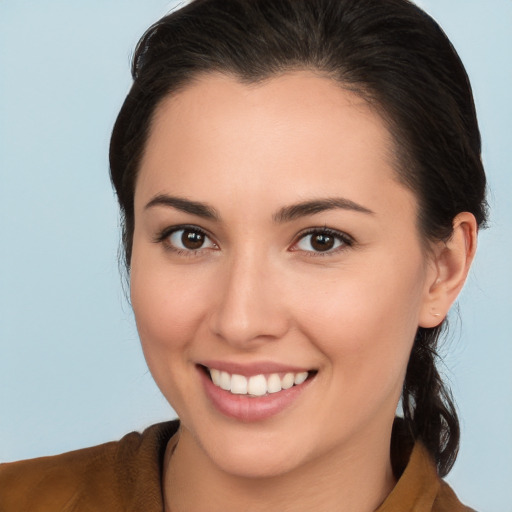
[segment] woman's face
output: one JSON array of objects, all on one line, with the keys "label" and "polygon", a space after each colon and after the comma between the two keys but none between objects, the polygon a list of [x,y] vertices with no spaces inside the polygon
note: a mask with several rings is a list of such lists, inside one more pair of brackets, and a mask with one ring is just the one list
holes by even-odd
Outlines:
[{"label": "woman's face", "polygon": [[423,250],[417,227],[417,203],[413,194],[396,179],[390,135],[381,119],[362,99],[331,81],[306,72],[297,71],[251,86],[222,75],[206,75],[159,105],[140,169],[135,195],[135,225],[131,274],[131,297],[145,357],[156,382],[182,421],[183,437],[216,466],[233,474],[256,476],[281,474],[327,457],[355,454],[363,447],[389,446],[389,436],[415,332],[428,312],[428,291],[437,274]]}]

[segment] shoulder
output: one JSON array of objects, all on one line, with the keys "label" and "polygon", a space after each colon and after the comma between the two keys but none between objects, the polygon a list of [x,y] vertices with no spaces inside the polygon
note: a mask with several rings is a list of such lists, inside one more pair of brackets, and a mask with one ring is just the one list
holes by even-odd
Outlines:
[{"label": "shoulder", "polygon": [[161,462],[168,440],[178,430],[178,422],[169,422],[154,425],[141,433],[133,432],[124,436],[121,440],[58,455],[4,464],[0,464],[0,512],[27,510],[34,512],[51,512],[83,510],[131,510],[131,503],[142,493],[146,494],[149,501],[160,501],[160,482]]},{"label": "shoulder", "polygon": [[103,487],[100,482],[111,482],[113,478],[113,468],[116,462],[118,445],[127,442],[131,445],[134,435],[130,434],[118,443],[114,442],[50,457],[44,457],[0,465],[0,511],[29,510],[38,511],[71,509],[71,502],[83,499],[82,495],[85,490],[92,492],[98,501],[104,501],[108,498],[103,495],[107,486]]},{"label": "shoulder", "polygon": [[446,482],[439,478],[436,467],[426,448],[421,442],[417,441],[407,459],[405,467],[401,469],[397,483],[395,487],[377,512],[407,512],[413,510],[419,512],[475,512],[461,503],[454,492]]},{"label": "shoulder", "polygon": [[433,510],[436,512],[476,512],[475,510],[462,504],[459,500],[455,493],[452,489],[446,482],[442,480],[440,484],[439,490],[435,501]]}]

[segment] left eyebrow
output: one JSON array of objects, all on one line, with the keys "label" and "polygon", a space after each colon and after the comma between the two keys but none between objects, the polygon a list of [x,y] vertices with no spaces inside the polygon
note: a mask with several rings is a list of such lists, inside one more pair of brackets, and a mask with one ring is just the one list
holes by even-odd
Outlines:
[{"label": "left eyebrow", "polygon": [[373,211],[363,206],[348,199],[342,198],[326,198],[328,199],[311,200],[281,208],[277,213],[273,215],[273,221],[277,223],[283,223],[291,221],[301,217],[312,215],[328,210],[339,209],[348,210],[373,215]]}]

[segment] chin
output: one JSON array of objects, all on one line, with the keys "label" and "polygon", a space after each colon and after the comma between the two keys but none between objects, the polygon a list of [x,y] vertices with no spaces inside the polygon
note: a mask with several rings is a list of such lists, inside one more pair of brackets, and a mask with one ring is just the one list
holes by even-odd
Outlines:
[{"label": "chin", "polygon": [[302,464],[297,450],[288,450],[272,445],[267,446],[260,444],[253,447],[246,445],[233,445],[224,450],[222,454],[216,451],[210,455],[214,463],[221,469],[228,474],[242,478],[255,479],[275,478],[289,473]]},{"label": "chin", "polygon": [[308,458],[309,448],[300,440],[296,434],[290,436],[289,429],[275,428],[274,422],[264,422],[257,425],[237,424],[228,420],[227,424],[220,425],[215,422],[202,422],[197,430],[193,428],[187,428],[191,434],[196,444],[211,463],[225,473],[242,478],[270,478],[287,474],[303,464]]}]

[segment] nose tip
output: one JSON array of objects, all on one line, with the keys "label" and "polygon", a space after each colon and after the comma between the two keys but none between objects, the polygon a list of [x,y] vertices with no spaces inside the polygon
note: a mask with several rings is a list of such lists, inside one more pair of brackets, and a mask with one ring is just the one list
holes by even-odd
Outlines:
[{"label": "nose tip", "polygon": [[253,269],[231,270],[223,281],[220,291],[220,295],[210,319],[210,324],[212,332],[229,344],[242,348],[246,348],[260,342],[280,339],[287,332],[289,323],[287,313],[278,289],[279,283],[267,273]]}]

